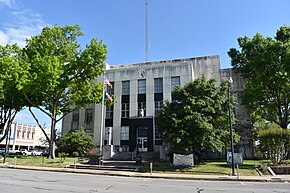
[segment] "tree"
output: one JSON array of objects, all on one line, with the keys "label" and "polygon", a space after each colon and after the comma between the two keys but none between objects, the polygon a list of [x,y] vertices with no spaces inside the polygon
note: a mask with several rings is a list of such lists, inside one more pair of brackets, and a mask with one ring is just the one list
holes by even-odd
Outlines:
[{"label": "tree", "polygon": [[[178,153],[193,153],[197,150],[203,150],[220,151],[230,142],[228,109],[227,86],[227,82],[222,82],[220,86],[215,85],[216,81],[213,79],[207,80],[203,77],[202,77],[192,82],[187,83],[183,88],[179,87],[176,88],[173,93],[177,100],[170,102],[167,101],[158,116],[157,126],[160,133],[163,133],[164,141],[170,144],[173,150]],[[231,100],[231,108],[233,108],[234,97],[232,95]],[[234,120],[234,115],[232,112],[232,120]],[[236,134],[234,139],[237,139]]]},{"label": "tree", "polygon": [[9,132],[9,129],[16,114],[26,105],[26,101],[24,99],[23,94],[21,90],[22,89],[21,85],[25,80],[27,76],[27,72],[28,64],[24,62],[22,52],[20,48],[16,45],[11,45],[7,44],[6,46],[0,46],[0,106],[0,135],[3,131],[4,135],[0,139],[0,143],[5,139]]},{"label": "tree", "polygon": [[265,37],[258,33],[253,38],[245,37],[239,37],[238,40],[240,51],[232,47],[228,53],[231,59],[231,63],[235,70],[240,73],[246,82],[246,87],[242,100],[246,107],[250,109],[252,113],[252,119],[264,119],[278,124],[283,128],[287,128],[289,121],[290,73],[290,27],[284,26],[277,30],[275,38]]},{"label": "tree", "polygon": [[27,40],[27,45],[24,49],[27,56],[27,63],[29,63],[29,76],[25,85],[25,95],[30,104],[29,109],[36,120],[39,126],[43,129],[38,120],[31,110],[33,106],[48,115],[51,120],[51,133],[50,138],[45,134],[50,146],[50,158],[55,158],[56,123],[62,119],[62,117],[74,110],[79,109],[87,104],[96,103],[100,102],[102,98],[102,83],[98,82],[97,77],[104,71],[104,61],[106,58],[106,45],[96,39],[92,39],[85,49],[81,51],[77,38],[83,34],[78,25],[61,27],[56,25],[51,28],[45,27],[39,35]]},{"label": "tree", "polygon": [[86,134],[84,130],[82,129],[77,131],[65,134],[60,136],[59,141],[59,148],[60,152],[64,152],[69,154],[72,155],[74,151],[75,152],[79,152],[77,153],[82,157],[86,155],[94,146],[95,148],[95,142],[93,136]]},{"label": "tree", "polygon": [[262,153],[263,157],[264,158],[272,160],[274,163],[278,163],[282,160],[286,158],[290,146],[290,130],[286,129],[282,129],[278,124],[262,121],[260,121],[254,125],[257,132],[257,138],[259,142],[258,146],[258,150]]}]

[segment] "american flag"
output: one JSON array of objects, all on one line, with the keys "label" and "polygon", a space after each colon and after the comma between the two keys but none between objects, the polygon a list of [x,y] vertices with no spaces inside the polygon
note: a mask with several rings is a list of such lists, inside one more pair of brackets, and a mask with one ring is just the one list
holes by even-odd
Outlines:
[{"label": "american flag", "polygon": [[112,85],[106,77],[104,77],[104,84],[110,86],[108,87],[112,88]]},{"label": "american flag", "polygon": [[113,101],[112,97],[109,95],[107,91],[105,91],[105,98],[109,99],[110,103],[111,106],[113,102]]}]

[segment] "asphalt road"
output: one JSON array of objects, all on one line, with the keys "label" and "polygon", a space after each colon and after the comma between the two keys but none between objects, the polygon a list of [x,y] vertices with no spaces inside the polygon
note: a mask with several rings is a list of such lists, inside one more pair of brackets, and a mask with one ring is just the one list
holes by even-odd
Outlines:
[{"label": "asphalt road", "polygon": [[182,180],[163,179],[124,177],[94,175],[57,172],[33,171],[29,170],[11,169],[0,168],[0,193],[146,193],[204,193],[273,193],[290,193],[290,183],[250,182],[224,181],[204,181]]}]

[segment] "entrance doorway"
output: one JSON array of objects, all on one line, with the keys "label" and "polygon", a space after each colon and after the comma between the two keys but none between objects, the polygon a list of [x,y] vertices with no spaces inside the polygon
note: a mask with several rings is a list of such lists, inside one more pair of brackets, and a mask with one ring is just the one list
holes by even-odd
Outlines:
[{"label": "entrance doorway", "polygon": [[137,149],[138,147],[137,151],[140,152],[147,152],[148,150],[148,128],[143,126],[139,126],[141,127],[138,127],[136,132],[137,136]]},{"label": "entrance doorway", "polygon": [[141,152],[147,152],[148,150],[148,146],[147,137],[138,137],[137,141],[138,139],[138,151]]}]

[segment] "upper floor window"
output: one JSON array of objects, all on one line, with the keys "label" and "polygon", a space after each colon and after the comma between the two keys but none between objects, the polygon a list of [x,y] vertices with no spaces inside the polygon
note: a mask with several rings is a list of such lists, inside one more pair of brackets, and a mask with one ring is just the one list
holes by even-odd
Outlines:
[{"label": "upper floor window", "polygon": [[129,116],[129,103],[122,103],[122,112],[121,117],[124,118],[128,118]]},{"label": "upper floor window", "polygon": [[77,110],[75,111],[73,111],[72,114],[72,121],[74,122],[78,122],[79,120],[79,111]]},{"label": "upper floor window", "polygon": [[163,91],[163,79],[161,78],[155,78],[154,81],[154,93],[162,93]]},{"label": "upper floor window", "polygon": [[155,116],[159,116],[158,115],[163,106],[163,101],[155,101]]},{"label": "upper floor window", "polygon": [[142,80],[138,80],[138,94],[145,94],[146,92],[146,80],[144,79]]},{"label": "upper floor window", "polygon": [[113,105],[111,106],[106,106],[106,119],[113,119]]},{"label": "upper floor window", "polygon": [[174,77],[171,77],[171,91],[173,91],[178,84],[180,87],[180,77],[178,76]]},{"label": "upper floor window", "polygon": [[129,95],[130,93],[130,81],[122,81],[122,95]]},{"label": "upper floor window", "polygon": [[87,110],[86,108],[85,115],[85,122],[87,123],[91,123],[93,120],[93,109],[92,108],[88,108]]},{"label": "upper floor window", "polygon": [[129,140],[129,127],[127,126],[123,126],[122,128],[121,126],[120,133],[120,140]]}]

